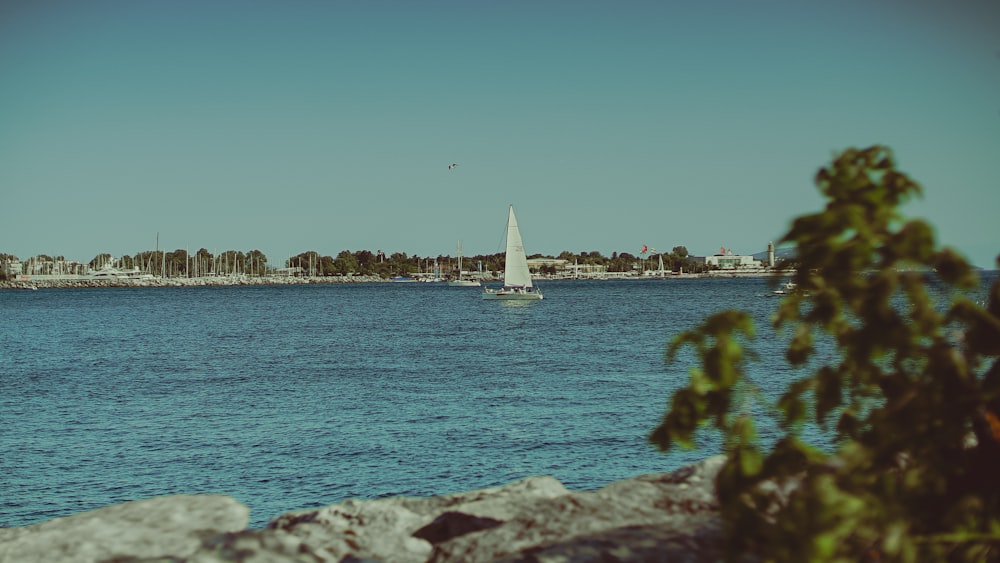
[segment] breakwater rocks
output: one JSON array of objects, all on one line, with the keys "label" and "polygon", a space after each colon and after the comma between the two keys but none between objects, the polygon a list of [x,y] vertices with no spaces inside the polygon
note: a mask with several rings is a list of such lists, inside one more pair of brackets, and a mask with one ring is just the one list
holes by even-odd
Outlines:
[{"label": "breakwater rocks", "polygon": [[426,498],[397,497],[373,500],[350,500],[322,508],[297,511],[274,518],[265,529],[248,531],[249,509],[231,498],[219,495],[179,495],[129,502],[21,528],[0,529],[0,562],[44,561],[48,562],[125,561],[212,563],[226,561],[253,562],[338,562],[383,561],[387,562],[552,561],[592,562],[605,561],[720,561],[721,529],[713,481],[725,458],[717,456],[670,473],[645,475],[613,483],[597,491],[571,492],[552,477],[532,477],[500,487]]},{"label": "breakwater rocks", "polygon": [[92,276],[69,277],[23,276],[18,280],[0,282],[0,289],[82,288],[133,287],[188,287],[211,286],[321,284],[377,282],[389,281],[377,276],[334,276],[312,277],[259,276],[218,276],[185,278]]}]

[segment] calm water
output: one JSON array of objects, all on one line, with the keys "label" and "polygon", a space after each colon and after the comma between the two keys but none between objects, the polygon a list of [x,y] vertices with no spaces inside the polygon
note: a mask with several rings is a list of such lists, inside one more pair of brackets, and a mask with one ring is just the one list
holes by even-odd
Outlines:
[{"label": "calm water", "polygon": [[551,474],[572,489],[590,489],[643,473],[667,471],[720,451],[718,442],[706,437],[700,449],[661,455],[646,443],[646,435],[659,420],[671,392],[686,382],[688,363],[664,366],[663,353],[668,340],[718,309],[739,308],[754,314],[759,332],[753,346],[763,359],[751,371],[766,393],[777,393],[794,374],[781,364],[784,340],[768,331],[768,318],[777,303],[765,279],[546,282],[546,300],[532,303],[483,302],[477,288],[453,288],[435,284],[369,284],[256,287],[0,291],[0,526],[20,526],[128,500],[178,493],[224,493],[250,506],[255,527],[284,512],[357,498],[434,495],[504,484],[531,475]]}]

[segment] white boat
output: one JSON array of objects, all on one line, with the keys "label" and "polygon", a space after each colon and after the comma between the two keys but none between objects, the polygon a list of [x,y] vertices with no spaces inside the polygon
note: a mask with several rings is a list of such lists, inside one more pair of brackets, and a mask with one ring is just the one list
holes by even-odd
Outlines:
[{"label": "white boat", "polygon": [[773,294],[778,295],[783,295],[793,293],[797,290],[797,284],[791,281],[787,281],[782,287],[773,291]]},{"label": "white boat", "polygon": [[532,285],[531,277],[527,262],[527,259],[512,204],[509,209],[506,233],[506,244],[504,278],[503,288],[497,289],[486,288],[483,294],[483,299],[490,300],[541,300],[543,296],[541,291]]},{"label": "white boat", "polygon": [[482,284],[478,280],[468,279],[462,279],[462,246],[460,241],[457,249],[458,259],[458,276],[454,279],[448,281],[448,286],[467,286],[478,287]]},{"label": "white boat", "polygon": [[152,275],[142,274],[138,268],[134,267],[128,270],[122,270],[117,268],[115,264],[116,260],[112,259],[107,262],[98,270],[90,273],[90,277],[111,278],[124,278],[135,279],[140,278],[144,279],[148,278],[152,278]]}]

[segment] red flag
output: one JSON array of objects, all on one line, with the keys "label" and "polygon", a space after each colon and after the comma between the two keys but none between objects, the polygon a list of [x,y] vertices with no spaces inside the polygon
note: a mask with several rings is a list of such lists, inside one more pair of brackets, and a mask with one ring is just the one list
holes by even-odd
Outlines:
[{"label": "red flag", "polygon": [[646,253],[648,248],[647,245],[643,245],[640,254],[642,254]]}]

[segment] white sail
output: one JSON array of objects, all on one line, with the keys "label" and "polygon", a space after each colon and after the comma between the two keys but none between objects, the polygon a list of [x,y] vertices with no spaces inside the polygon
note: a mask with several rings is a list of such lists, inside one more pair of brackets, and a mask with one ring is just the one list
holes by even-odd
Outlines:
[{"label": "white sail", "polygon": [[531,277],[524,248],[513,208],[510,205],[508,219],[506,241],[506,252],[504,282],[504,287],[519,287],[528,288],[532,287]]}]

